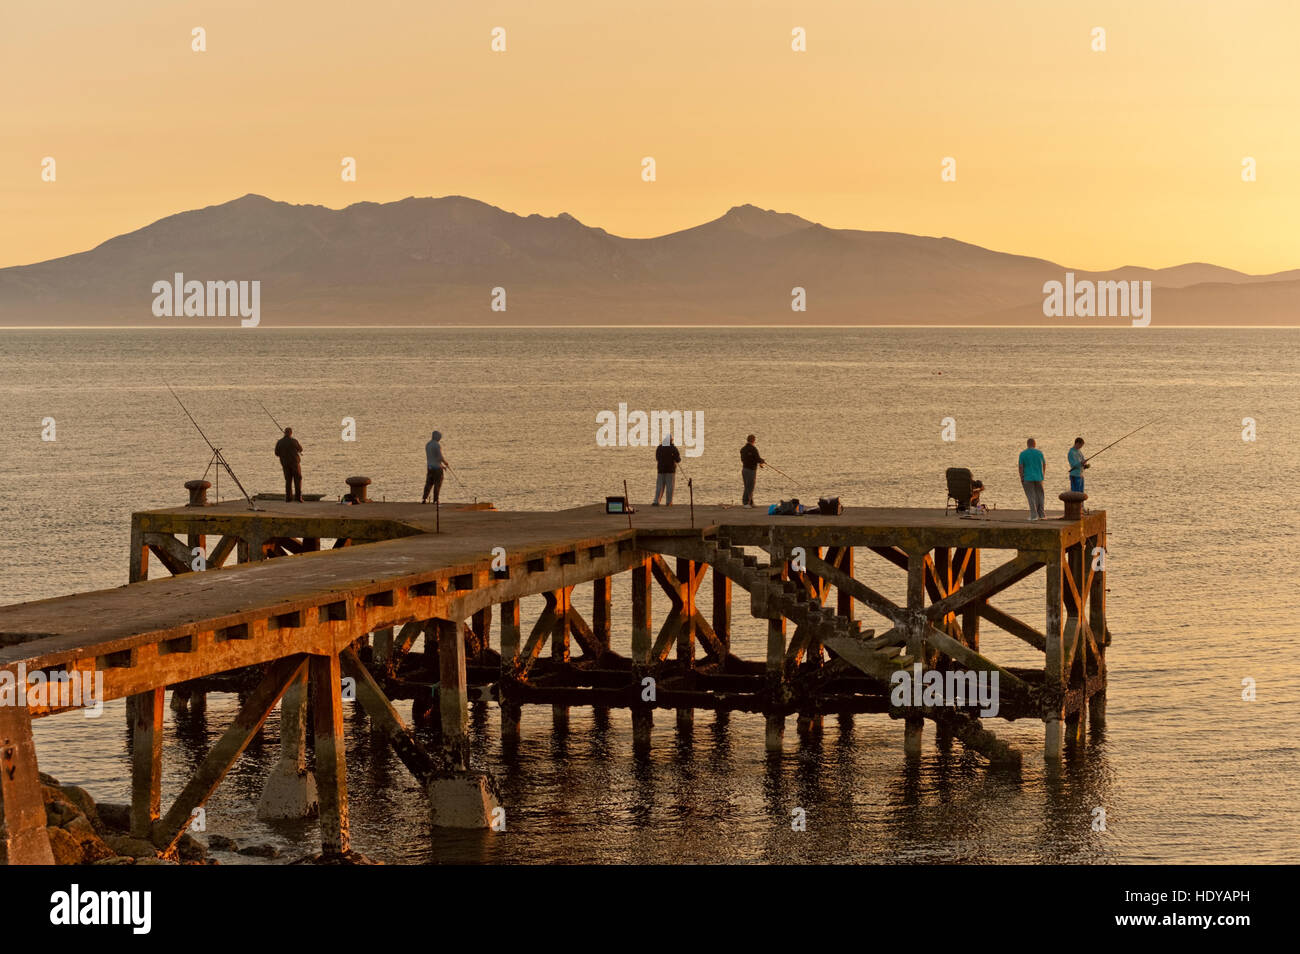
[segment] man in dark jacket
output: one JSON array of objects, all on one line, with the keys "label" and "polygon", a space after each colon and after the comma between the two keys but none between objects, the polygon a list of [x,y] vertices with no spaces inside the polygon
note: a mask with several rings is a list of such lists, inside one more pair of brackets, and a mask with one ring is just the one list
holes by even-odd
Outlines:
[{"label": "man in dark jacket", "polygon": [[741,449],[740,453],[742,464],[742,476],[743,486],[742,505],[746,507],[754,507],[753,496],[755,486],[757,469],[765,465],[765,461],[760,455],[755,445],[756,435],[749,434],[745,445]]},{"label": "man in dark jacket", "polygon": [[666,505],[671,506],[675,481],[675,473],[677,466],[681,459],[680,452],[673,444],[671,435],[666,435],[660,446],[656,448],[657,472],[657,478],[655,495],[652,506],[660,506],[660,499],[666,493]]},{"label": "man in dark jacket", "polygon": [[292,428],[285,428],[283,437],[276,443],[274,453],[280,460],[285,480],[285,502],[302,502],[302,478],[300,461],[303,450],[302,446],[292,435]]}]

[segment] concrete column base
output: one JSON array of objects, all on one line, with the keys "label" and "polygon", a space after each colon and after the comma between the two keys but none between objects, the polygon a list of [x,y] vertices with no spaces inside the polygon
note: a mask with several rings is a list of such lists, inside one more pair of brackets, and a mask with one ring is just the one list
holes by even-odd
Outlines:
[{"label": "concrete column base", "polygon": [[297,820],[315,817],[320,812],[316,781],[313,773],[306,769],[299,770],[292,762],[279,762],[268,778],[258,803],[257,817],[262,820]]},{"label": "concrete column base", "polygon": [[486,773],[464,772],[447,777],[432,779],[428,785],[431,824],[435,827],[467,829],[484,829],[492,827],[494,810],[500,807],[494,784]]},{"label": "concrete column base", "polygon": [[1058,716],[1057,718],[1045,720],[1045,732],[1044,755],[1048,761],[1060,761],[1063,753],[1064,731],[1064,723]]}]

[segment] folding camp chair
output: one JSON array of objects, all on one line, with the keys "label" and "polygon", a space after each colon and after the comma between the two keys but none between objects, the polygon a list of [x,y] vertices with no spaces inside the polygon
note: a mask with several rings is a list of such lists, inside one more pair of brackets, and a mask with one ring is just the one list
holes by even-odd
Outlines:
[{"label": "folding camp chair", "polygon": [[978,504],[983,487],[982,482],[974,480],[972,473],[968,468],[948,468],[946,472],[947,492],[947,500],[945,506],[945,516],[953,507],[958,514],[965,514],[969,512],[973,501]]}]

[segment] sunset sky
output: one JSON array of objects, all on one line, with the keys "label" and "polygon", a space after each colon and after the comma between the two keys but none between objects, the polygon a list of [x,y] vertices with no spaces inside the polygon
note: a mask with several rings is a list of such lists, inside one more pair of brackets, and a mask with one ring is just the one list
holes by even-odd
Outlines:
[{"label": "sunset sky", "polygon": [[[1089,269],[1208,261],[1259,274],[1300,265],[1300,2],[1275,0],[845,2],[532,0],[458,3],[405,0],[218,0],[182,4],[171,0],[6,0],[0,11],[0,267],[78,252],[169,214],[257,192],[279,200],[335,206],[420,195],[465,194],[522,214],[567,212],[619,235],[645,237],[693,226],[746,201],[839,227],[941,235]],[[343,156],[357,158],[358,182],[339,180]],[[941,159],[957,161],[957,182],[941,182]],[[1242,158],[1258,162],[1258,182],[1242,182]],[[807,30],[807,53],[790,50],[794,27]],[[206,28],[207,52],[191,51],[193,27]],[[641,181],[643,156],[657,161],[657,182]],[[506,28],[506,53],[489,49],[495,26]],[[45,156],[57,160],[57,182],[40,180]],[[1092,28],[1105,28],[1107,51],[1092,52]]]}]

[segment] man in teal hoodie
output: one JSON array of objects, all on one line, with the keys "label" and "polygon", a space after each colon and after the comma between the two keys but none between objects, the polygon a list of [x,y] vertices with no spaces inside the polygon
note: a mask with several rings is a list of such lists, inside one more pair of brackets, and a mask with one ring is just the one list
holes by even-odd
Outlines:
[{"label": "man in teal hoodie", "polygon": [[1037,449],[1035,439],[1029,438],[1025,449],[1020,452],[1018,460],[1019,475],[1029,506],[1029,521],[1045,519],[1045,502],[1043,482],[1045,474],[1045,459],[1043,453]]}]

